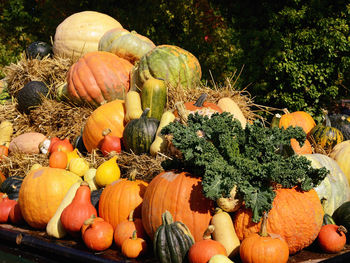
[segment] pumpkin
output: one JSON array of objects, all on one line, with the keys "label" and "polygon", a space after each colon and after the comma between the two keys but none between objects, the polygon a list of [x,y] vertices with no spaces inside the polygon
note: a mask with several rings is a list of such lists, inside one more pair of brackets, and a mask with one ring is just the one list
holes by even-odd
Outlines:
[{"label": "pumpkin", "polygon": [[56,29],[53,46],[53,51],[56,56],[67,57],[75,61],[80,57],[86,53],[98,50],[98,43],[103,34],[109,30],[115,28],[122,28],[122,25],[115,19],[105,14],[93,11],[84,11],[73,14],[60,23]]},{"label": "pumpkin", "polygon": [[195,87],[199,82],[201,78],[201,67],[197,58],[189,52],[179,47],[172,45],[159,45],[144,55],[134,67],[131,73],[131,89],[136,91],[142,88],[145,81],[151,78],[159,78],[164,80],[169,85],[173,87],[181,86],[185,89],[189,89]]},{"label": "pumpkin", "polygon": [[134,31],[129,32],[129,31],[123,28],[115,28],[106,32],[101,38],[98,46],[98,50],[110,52],[116,55],[129,61],[133,64],[139,60],[142,56],[152,49],[156,47],[152,41],[146,37],[139,34]]},{"label": "pumpkin", "polygon": [[350,140],[350,117],[349,115],[341,114],[330,114],[332,115],[328,115],[331,126],[340,130],[344,137],[344,140]]},{"label": "pumpkin", "polygon": [[178,221],[174,222],[171,214],[166,210],[162,215],[162,223],[157,229],[154,237],[153,242],[154,253],[157,259],[162,263],[180,263],[186,260],[187,253],[190,248],[194,243],[193,237],[186,225]]},{"label": "pumpkin", "polygon": [[319,124],[318,124],[311,130],[309,135],[315,143],[315,144],[319,146],[323,149],[327,151],[329,151],[336,145],[344,140],[343,134],[336,128]]},{"label": "pumpkin", "polygon": [[16,225],[20,225],[24,223],[25,222],[23,217],[21,211],[19,204],[16,200],[15,203],[12,207],[9,214],[9,220],[12,224]]},{"label": "pumpkin", "polygon": [[306,139],[302,147],[300,147],[300,145],[298,141],[296,139],[292,138],[291,141],[291,146],[295,153],[296,154],[312,154],[312,146],[309,140]]},{"label": "pumpkin", "polygon": [[347,140],[336,145],[332,150],[329,156],[335,160],[338,164],[341,169],[344,173],[350,185],[350,140]]},{"label": "pumpkin", "polygon": [[[2,184],[5,180],[6,180],[6,177],[5,176],[1,171],[0,169],[0,189]],[[2,193],[1,191],[0,193]]]},{"label": "pumpkin", "polygon": [[284,111],[286,112],[281,116],[279,123],[279,128],[280,128],[284,127],[285,129],[290,126],[294,127],[298,126],[302,128],[307,135],[309,134],[312,129],[316,124],[314,120],[311,115],[306,112],[302,111],[297,111],[290,113],[288,111]]},{"label": "pumpkin", "polygon": [[115,100],[101,106],[94,110],[87,120],[84,127],[83,132],[83,141],[86,148],[89,153],[94,149],[97,149],[100,142],[103,138],[102,132],[108,127],[111,131],[110,135],[118,137],[122,137],[124,129],[124,117],[125,111],[124,106],[124,102],[120,100]]},{"label": "pumpkin", "polygon": [[67,74],[67,85],[58,91],[60,97],[67,97],[71,100],[77,103],[87,103],[93,107],[97,107],[105,103],[118,99],[124,100],[125,96],[129,89],[129,76],[132,65],[130,62],[111,53],[100,51],[87,53],[71,66]]},{"label": "pumpkin", "polygon": [[49,90],[45,83],[41,81],[30,81],[25,84],[23,88],[22,88],[17,92],[16,97],[18,104],[18,109],[22,112],[23,112],[27,114],[36,106],[40,105],[42,102],[42,97],[46,97],[48,95],[49,91]]},{"label": "pumpkin", "polygon": [[17,200],[19,195],[19,191],[23,181],[23,177],[17,176],[9,176],[3,181],[0,187],[0,192],[2,193],[6,193],[9,198],[13,200]]},{"label": "pumpkin", "polygon": [[121,151],[121,141],[119,137],[114,136],[110,135],[111,131],[111,130],[107,128],[102,132],[103,138],[99,146],[99,148],[104,156],[105,156],[111,153],[112,152],[116,153],[120,153]]},{"label": "pumpkin", "polygon": [[159,126],[159,120],[154,118],[148,118],[147,115],[150,109],[146,108],[139,119],[135,119],[128,122],[123,132],[123,140],[126,151],[131,151],[136,154],[148,153],[150,151],[150,147],[155,138],[158,126]]},{"label": "pumpkin", "polygon": [[166,171],[162,172],[152,179],[146,190],[143,200],[142,207],[142,219],[143,225],[149,237],[153,240],[154,234],[158,228],[162,223],[162,214],[167,210],[173,215],[174,221],[179,221],[183,223],[188,227],[196,242],[197,241],[202,240],[204,232],[207,228],[214,212],[214,202],[203,195],[203,191],[200,179],[187,172]]},{"label": "pumpkin", "polygon": [[265,212],[263,219],[259,232],[260,233],[254,233],[249,236],[242,241],[240,248],[240,257],[243,263],[255,262],[258,263],[287,263],[289,256],[289,250],[288,245],[285,240],[275,235],[268,233],[266,225],[267,223],[267,215]]},{"label": "pumpkin", "polygon": [[[332,215],[332,219],[333,218],[335,223],[339,226],[341,225],[345,227],[346,229],[350,229],[350,201],[347,201],[337,208]],[[346,234],[347,238],[347,242],[349,242],[350,238],[349,232]]]},{"label": "pumpkin", "polygon": [[346,177],[336,162],[328,156],[320,154],[308,154],[304,155],[307,159],[311,161],[312,167],[318,169],[323,167],[327,169],[329,172],[325,178],[319,185],[314,188],[317,193],[320,200],[321,200],[324,212],[331,215],[334,211],[338,207],[345,202],[350,200],[350,189],[349,184]]},{"label": "pumpkin", "polygon": [[[55,139],[55,137],[51,139],[51,142],[48,150],[51,154],[52,153],[56,151],[62,151],[67,153],[67,154],[73,151],[73,146],[70,142],[68,138],[62,139],[62,140],[56,137]],[[70,161],[70,157],[68,161],[68,165]],[[68,155],[67,156],[68,158]]]},{"label": "pumpkin", "polygon": [[147,251],[147,244],[145,240],[141,238],[137,237],[137,233],[136,229],[133,233],[131,238],[129,238],[123,242],[121,249],[123,255],[128,258],[136,258],[146,253]]},{"label": "pumpkin", "polygon": [[40,133],[36,132],[28,132],[20,135],[12,139],[9,146],[9,151],[14,153],[16,152],[20,152],[30,154],[36,154],[40,153],[39,147],[40,143],[46,139],[46,136]]},{"label": "pumpkin", "polygon": [[52,153],[49,158],[49,166],[53,168],[58,168],[65,169],[67,166],[68,158],[66,153],[62,151],[56,151]]},{"label": "pumpkin", "polygon": [[103,191],[100,198],[99,205],[99,216],[103,218],[112,225],[114,229],[121,222],[128,219],[130,212],[135,209],[134,216],[140,218],[141,216],[141,206],[146,189],[148,185],[147,183],[141,180],[131,180],[123,178],[112,183],[106,186]]},{"label": "pumpkin", "polygon": [[33,228],[44,229],[49,221],[55,213],[70,187],[76,182],[80,180],[80,177],[63,169],[46,167],[43,167],[32,171],[24,177],[19,193],[19,199],[18,199],[23,217],[28,224]]},{"label": "pumpkin", "polygon": [[344,226],[339,226],[331,224],[323,225],[318,235],[318,237],[317,241],[319,246],[324,252],[331,253],[337,253],[341,251],[344,247],[346,243],[346,237],[345,233],[347,233],[347,231]]},{"label": "pumpkin", "polygon": [[110,160],[105,161],[100,165],[98,167],[96,171],[95,182],[96,182],[98,186],[103,187],[107,185],[112,183],[120,178],[120,169],[117,163],[117,157],[116,155],[109,159]]},{"label": "pumpkin", "polygon": [[[312,243],[317,237],[318,233],[321,229],[324,213],[321,203],[315,190],[311,190],[307,192],[300,191],[295,188],[289,189],[282,189],[276,189],[276,196],[273,201],[272,208],[269,212],[269,219],[267,223],[267,232],[279,235],[284,238],[288,245],[290,254],[293,254],[306,247]],[[234,226],[238,237],[241,241],[253,233],[258,233],[261,223],[254,223],[252,220],[252,210],[243,207],[235,213],[234,220]]]},{"label": "pumpkin", "polygon": [[28,46],[26,49],[26,54],[28,58],[33,59],[39,59],[39,60],[47,56],[52,54],[52,47],[48,43],[41,41],[35,41],[28,45]]}]

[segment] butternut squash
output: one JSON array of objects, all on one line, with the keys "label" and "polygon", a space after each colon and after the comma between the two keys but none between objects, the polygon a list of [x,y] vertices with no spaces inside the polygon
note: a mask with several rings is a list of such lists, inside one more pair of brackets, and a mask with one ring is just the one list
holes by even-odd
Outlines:
[{"label": "butternut squash", "polygon": [[162,114],[162,115],[159,126],[158,127],[156,132],[156,136],[153,142],[150,147],[150,152],[152,156],[156,156],[158,152],[160,152],[164,151],[166,146],[166,142],[163,135],[160,133],[163,127],[164,127],[175,120],[175,116],[171,111],[167,111]]},{"label": "butternut squash", "polygon": [[64,237],[67,233],[62,224],[60,218],[63,211],[72,201],[75,195],[78,188],[80,187],[81,181],[78,181],[71,186],[67,192],[64,198],[60,204],[54,215],[47,224],[46,231],[48,235],[59,239]]},{"label": "butternut squash", "polygon": [[240,243],[240,241],[236,234],[231,216],[226,212],[224,212],[221,208],[217,208],[215,213],[211,220],[211,224],[215,226],[213,234],[212,232],[213,239],[221,243],[225,248],[227,252],[228,257],[232,257],[236,255],[239,251]]},{"label": "butternut squash", "polygon": [[224,112],[228,112],[232,114],[236,120],[237,118],[241,123],[242,127],[245,128],[246,126],[247,121],[237,103],[232,100],[232,99],[228,97],[224,97],[220,99],[217,104]]},{"label": "butternut squash", "polygon": [[125,101],[125,108],[126,110],[125,117],[124,117],[126,122],[129,122],[130,120],[139,119],[143,112],[142,107],[140,94],[136,91],[130,91],[126,94]]},{"label": "butternut squash", "polygon": [[209,263],[235,263],[232,261],[227,257],[223,255],[219,254],[216,254],[218,255],[214,255],[213,258],[212,256],[208,262]]},{"label": "butternut squash", "polygon": [[12,137],[14,131],[13,130],[13,126],[12,122],[11,122],[7,120],[3,120],[0,124],[0,145],[4,145],[8,147],[11,141],[11,137]]}]

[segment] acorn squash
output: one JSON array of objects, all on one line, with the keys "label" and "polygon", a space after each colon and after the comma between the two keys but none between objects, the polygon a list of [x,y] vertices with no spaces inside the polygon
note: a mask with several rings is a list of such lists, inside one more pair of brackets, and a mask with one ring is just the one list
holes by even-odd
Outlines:
[{"label": "acorn squash", "polygon": [[44,83],[40,81],[31,81],[27,83],[26,83],[23,88],[19,90],[16,96],[16,97],[18,104],[18,109],[22,112],[26,113],[27,115],[31,110],[32,108],[41,104],[42,102],[42,96],[47,96],[49,92],[49,90],[45,84],[46,83]]}]

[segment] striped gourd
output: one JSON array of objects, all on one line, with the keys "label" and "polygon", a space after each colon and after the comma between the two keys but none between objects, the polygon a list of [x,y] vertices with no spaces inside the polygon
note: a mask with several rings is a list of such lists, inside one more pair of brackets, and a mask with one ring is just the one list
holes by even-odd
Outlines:
[{"label": "striped gourd", "polygon": [[323,149],[328,150],[332,149],[333,147],[344,140],[343,133],[342,135],[341,131],[336,128],[319,124],[318,124],[311,130],[310,135],[310,136],[316,144],[322,147]]}]

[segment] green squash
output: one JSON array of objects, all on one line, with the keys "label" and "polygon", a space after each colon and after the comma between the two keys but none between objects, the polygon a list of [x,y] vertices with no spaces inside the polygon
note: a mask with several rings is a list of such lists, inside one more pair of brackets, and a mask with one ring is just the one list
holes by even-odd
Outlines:
[{"label": "green squash", "polygon": [[159,125],[159,120],[154,118],[148,118],[147,115],[150,109],[146,108],[139,119],[130,120],[125,127],[123,133],[123,142],[126,150],[130,152],[131,151],[136,154],[149,153],[151,145],[155,138],[157,129]]},{"label": "green squash", "polygon": [[349,115],[341,114],[333,114],[328,116],[332,127],[334,127],[340,130],[342,133],[344,137],[344,140],[350,140],[350,117]]},{"label": "green squash", "polygon": [[318,195],[323,206],[324,212],[331,215],[339,206],[345,202],[350,200],[350,189],[349,184],[345,175],[336,162],[328,156],[320,154],[305,154],[304,156],[311,161],[312,168],[326,168],[329,172],[325,179],[317,186],[314,188]]},{"label": "green squash", "polygon": [[186,260],[187,253],[190,247],[194,244],[194,240],[190,232],[186,225],[178,221],[174,222],[171,214],[166,210],[162,215],[162,224],[157,229],[154,236],[153,243],[154,254],[158,260],[162,263],[180,263]]},{"label": "green squash", "polygon": [[33,59],[38,59],[40,60],[46,56],[51,55],[52,55],[52,47],[48,43],[41,41],[35,41],[37,42],[32,42],[26,49],[26,54],[28,58]]},{"label": "green squash", "polygon": [[323,225],[334,224],[335,224],[335,222],[331,215],[330,215],[326,213],[325,212],[323,219]]},{"label": "green squash", "polygon": [[19,192],[21,186],[23,181],[23,177],[17,176],[9,176],[11,177],[7,177],[2,183],[0,187],[0,192],[5,193],[8,195],[9,199],[14,200],[18,200]]},{"label": "green squash", "polygon": [[167,89],[164,81],[163,80],[151,78],[146,81],[143,86],[141,93],[142,110],[146,110],[144,109],[148,108],[150,109],[147,116],[153,118],[160,120],[164,111],[165,105],[166,107],[167,97]]},{"label": "green squash", "polygon": [[34,107],[40,105],[42,102],[42,96],[47,96],[49,92],[49,90],[45,84],[46,83],[44,83],[40,81],[31,81],[27,83],[26,83],[23,88],[19,90],[16,96],[17,101],[19,110],[23,112],[28,114],[33,108]]},{"label": "green squash", "polygon": [[160,45],[146,53],[135,65],[131,72],[130,89],[138,91],[142,89],[143,85],[148,79],[153,78],[163,79],[168,84],[172,87],[176,87],[179,85],[185,89],[190,89],[195,87],[199,84],[201,77],[201,67],[197,58],[189,52],[179,47],[171,45]]},{"label": "green squash", "polygon": [[347,243],[349,243],[350,239],[350,230],[349,232],[350,226],[350,201],[343,203],[341,206],[336,209],[332,215],[332,217],[337,225],[341,225],[345,227],[348,231],[346,235],[347,237]]},{"label": "green squash", "polygon": [[320,146],[324,149],[326,150],[330,150],[336,145],[344,140],[343,133],[342,135],[341,131],[336,128],[329,126],[321,125],[323,124],[318,124],[311,130],[310,135],[309,135],[316,144]]}]

